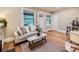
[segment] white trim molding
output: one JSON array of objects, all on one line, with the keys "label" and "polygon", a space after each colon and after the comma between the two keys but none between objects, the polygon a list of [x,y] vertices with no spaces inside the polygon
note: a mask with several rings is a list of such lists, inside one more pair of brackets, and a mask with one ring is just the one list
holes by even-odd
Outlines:
[{"label": "white trim molding", "polygon": [[66,33],[66,31],[64,30],[54,30],[56,31],[64,33]]}]

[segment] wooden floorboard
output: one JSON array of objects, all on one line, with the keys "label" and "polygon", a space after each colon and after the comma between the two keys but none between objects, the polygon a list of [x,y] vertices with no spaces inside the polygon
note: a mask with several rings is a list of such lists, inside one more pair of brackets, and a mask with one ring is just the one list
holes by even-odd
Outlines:
[{"label": "wooden floorboard", "polygon": [[[55,44],[55,45],[60,47],[64,49],[64,42],[67,40],[69,40],[69,36],[64,33],[59,32],[55,31],[50,31],[48,32],[47,33],[47,41],[50,41]],[[18,45],[15,47],[15,48],[17,52],[21,52],[22,50],[20,45],[22,44]]]},{"label": "wooden floorboard", "polygon": [[55,31],[51,31],[53,32],[47,32],[48,36],[47,35],[47,39],[58,46],[62,48],[63,46],[64,48],[64,42],[67,40],[69,40],[69,36],[64,33],[59,32]]}]

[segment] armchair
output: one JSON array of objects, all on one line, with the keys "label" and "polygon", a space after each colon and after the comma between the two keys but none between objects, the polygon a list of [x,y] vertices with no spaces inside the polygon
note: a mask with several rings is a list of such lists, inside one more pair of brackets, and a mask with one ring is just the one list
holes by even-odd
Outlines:
[{"label": "armchair", "polygon": [[70,41],[65,41],[65,49],[68,51],[72,52],[79,51],[79,31],[71,31],[70,34]]}]

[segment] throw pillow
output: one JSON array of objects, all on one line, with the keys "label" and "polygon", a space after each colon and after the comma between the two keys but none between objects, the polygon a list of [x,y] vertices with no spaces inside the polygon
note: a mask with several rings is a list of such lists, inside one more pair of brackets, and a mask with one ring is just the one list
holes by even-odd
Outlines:
[{"label": "throw pillow", "polygon": [[18,26],[17,31],[17,33],[20,37],[22,34],[22,32],[20,28]]},{"label": "throw pillow", "polygon": [[28,27],[23,27],[26,29],[27,33],[31,32],[30,31]]},{"label": "throw pillow", "polygon": [[20,32],[18,30],[17,32],[18,36],[21,36]]},{"label": "throw pillow", "polygon": [[26,34],[27,32],[25,28],[20,28],[22,32],[22,34]]},{"label": "throw pillow", "polygon": [[33,32],[37,31],[36,30],[35,26],[31,26],[33,27],[30,27],[30,30]]}]

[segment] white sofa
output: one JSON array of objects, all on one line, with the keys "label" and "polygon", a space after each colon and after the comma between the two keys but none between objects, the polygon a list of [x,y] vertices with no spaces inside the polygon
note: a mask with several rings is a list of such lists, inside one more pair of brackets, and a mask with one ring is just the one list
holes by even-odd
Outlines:
[{"label": "white sofa", "polygon": [[79,31],[71,31],[70,34],[70,40],[75,43],[78,44],[79,44]]},{"label": "white sofa", "polygon": [[20,33],[21,31],[21,35],[18,35],[18,31],[19,29],[20,31],[20,27],[19,26],[15,32],[14,30],[14,34],[15,44],[16,44],[20,43],[24,41],[27,41],[27,38],[33,35],[36,35],[37,32],[35,26],[31,27],[30,26],[30,30],[29,27],[23,27],[21,28],[25,28],[25,29],[27,33],[23,34],[22,34],[21,30]]}]

